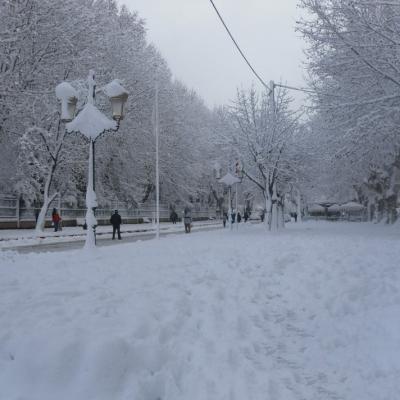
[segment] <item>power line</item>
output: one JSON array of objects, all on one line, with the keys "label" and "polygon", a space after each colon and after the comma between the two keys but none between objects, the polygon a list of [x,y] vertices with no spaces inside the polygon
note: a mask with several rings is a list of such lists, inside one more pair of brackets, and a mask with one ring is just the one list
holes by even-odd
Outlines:
[{"label": "power line", "polygon": [[[218,16],[228,34],[239,52],[253,73],[265,88],[270,92],[272,92],[270,88],[260,76],[253,67],[239,46],[225,22],[220,13],[215,5],[213,0],[209,0]],[[273,83],[274,87],[280,87],[303,92],[308,93],[318,93],[311,89],[299,88],[291,86]]]},{"label": "power line", "polygon": [[269,87],[255,70],[248,60],[236,41],[233,36],[223,19],[217,8],[214,3],[213,0],[209,0],[212,5],[219,18],[226,30],[237,49],[245,61],[252,71],[253,73],[261,83],[266,89],[270,90]]},{"label": "power line", "polygon": [[307,93],[317,94],[317,92],[316,91],[312,89],[300,88],[286,85],[274,83],[274,86],[277,87],[285,88],[291,90],[299,91]]}]

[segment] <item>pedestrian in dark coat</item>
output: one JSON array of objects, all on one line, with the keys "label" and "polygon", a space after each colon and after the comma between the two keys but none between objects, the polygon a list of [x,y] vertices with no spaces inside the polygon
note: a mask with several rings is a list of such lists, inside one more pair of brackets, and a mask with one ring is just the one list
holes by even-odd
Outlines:
[{"label": "pedestrian in dark coat", "polygon": [[240,212],[238,212],[237,215],[237,222],[240,223],[242,218]]},{"label": "pedestrian in dark coat", "polygon": [[56,208],[53,208],[52,215],[52,221],[54,226],[54,230],[56,233],[59,229],[61,218]]},{"label": "pedestrian in dark coat", "polygon": [[115,210],[114,215],[113,213],[110,219],[110,223],[112,224],[113,228],[113,234],[112,238],[114,241],[115,237],[115,234],[117,231],[118,235],[118,239],[121,240],[120,227],[120,226],[122,222],[121,216],[119,215],[118,210]]},{"label": "pedestrian in dark coat", "polygon": [[178,219],[178,216],[176,212],[174,211],[176,210],[173,210],[170,215],[170,219],[173,224],[177,224],[176,223]]},{"label": "pedestrian in dark coat", "polygon": [[245,211],[244,214],[244,222],[246,223],[249,217],[249,215],[247,211]]},{"label": "pedestrian in dark coat", "polygon": [[184,211],[184,219],[185,233],[190,233],[191,231],[191,225],[192,221],[191,210],[189,207],[186,207]]},{"label": "pedestrian in dark coat", "polygon": [[232,211],[231,214],[231,223],[234,224],[236,219],[236,215],[235,211]]},{"label": "pedestrian in dark coat", "polygon": [[226,213],[223,213],[222,222],[223,220],[223,225],[224,229],[226,227],[226,223],[228,218]]}]

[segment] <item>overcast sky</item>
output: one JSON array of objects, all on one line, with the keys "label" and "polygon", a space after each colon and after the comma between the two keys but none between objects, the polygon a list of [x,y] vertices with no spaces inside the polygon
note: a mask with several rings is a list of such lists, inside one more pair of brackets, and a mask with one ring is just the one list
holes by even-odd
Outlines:
[{"label": "overcast sky", "polygon": [[[234,46],[218,18],[209,0],[119,0],[121,4],[126,4],[130,10],[136,10],[142,18],[146,20],[149,41],[155,44],[167,61],[175,78],[184,82],[187,86],[196,90],[209,106],[225,104],[234,99],[237,87],[249,88],[253,82],[259,86],[254,76]],[[243,51],[256,70],[267,83],[271,79],[293,85],[304,86],[302,62],[304,58],[303,54],[304,42],[294,30],[295,22],[301,12],[296,8],[297,0],[213,0]],[[298,103],[300,98],[295,93]]]}]

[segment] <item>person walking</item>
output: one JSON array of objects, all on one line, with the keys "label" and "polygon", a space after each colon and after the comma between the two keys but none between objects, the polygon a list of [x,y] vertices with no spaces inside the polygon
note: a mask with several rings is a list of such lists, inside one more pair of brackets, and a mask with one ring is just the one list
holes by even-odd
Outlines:
[{"label": "person walking", "polygon": [[249,218],[249,214],[247,210],[244,212],[244,222],[246,223]]},{"label": "person walking", "polygon": [[110,223],[112,224],[113,228],[113,233],[112,240],[115,240],[115,234],[117,231],[118,236],[118,240],[121,240],[120,226],[122,222],[121,216],[119,215],[118,210],[115,210],[110,219]]},{"label": "person walking", "polygon": [[191,225],[192,221],[191,210],[189,207],[186,207],[184,210],[184,219],[185,233],[190,233],[191,231]]},{"label": "person walking", "polygon": [[237,214],[237,222],[240,223],[242,218],[241,215],[241,214],[239,211]]},{"label": "person walking", "polygon": [[297,221],[297,215],[298,217],[297,212],[294,212],[293,214],[295,221],[296,223]]},{"label": "person walking", "polygon": [[223,227],[225,228],[226,227],[226,223],[228,218],[226,213],[224,211],[222,219],[223,223]]},{"label": "person walking", "polygon": [[176,223],[178,219],[178,216],[175,210],[173,210],[170,215],[170,219],[173,224],[177,224]]},{"label": "person walking", "polygon": [[53,208],[52,215],[52,220],[54,228],[54,231],[57,232],[59,230],[61,218],[56,208]]},{"label": "person walking", "polygon": [[234,209],[231,213],[231,223],[234,224],[236,219],[236,213]]}]

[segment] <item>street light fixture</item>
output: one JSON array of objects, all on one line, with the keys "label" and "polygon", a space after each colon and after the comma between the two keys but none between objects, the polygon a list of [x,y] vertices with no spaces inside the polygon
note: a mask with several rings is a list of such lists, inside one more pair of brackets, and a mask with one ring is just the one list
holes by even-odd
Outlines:
[{"label": "street light fixture", "polygon": [[72,121],[75,116],[76,106],[78,98],[77,99],[78,95],[75,89],[67,82],[63,82],[56,87],[56,94],[57,98],[61,101],[61,121],[65,123]]},{"label": "street light fixture", "polygon": [[[241,179],[237,177],[234,176],[228,172],[227,174],[218,180],[219,182],[224,184],[229,187],[228,188],[229,198],[229,205],[228,214],[231,230],[232,228],[232,218],[231,213],[232,215],[231,202],[231,189],[234,184],[236,184],[236,194],[237,192],[237,183],[241,183]],[[236,195],[236,209],[237,207],[237,197]],[[237,213],[237,208],[236,211]]]},{"label": "street light fixture", "polygon": [[221,177],[221,171],[222,169],[220,164],[217,160],[214,164],[213,171],[214,171],[214,175],[215,179],[219,180]]},{"label": "street light fixture", "polygon": [[63,82],[56,87],[56,96],[61,102],[61,120],[66,123],[66,128],[67,132],[79,132],[89,139],[89,157],[88,180],[86,195],[86,204],[87,208],[86,217],[86,223],[88,227],[86,237],[85,248],[90,248],[96,246],[96,231],[97,221],[95,217],[95,211],[97,207],[97,200],[95,192],[95,143],[99,136],[107,131],[117,131],[119,128],[119,123],[123,116],[124,106],[128,97],[128,93],[116,79],[104,87],[102,90],[110,99],[112,107],[114,121],[109,119],[95,107],[95,101],[96,87],[94,71],[90,70],[88,78],[88,92],[86,104],[74,119],[77,100],[78,96],[74,88],[67,82]]},{"label": "street light fixture", "polygon": [[128,97],[128,93],[123,87],[118,80],[114,80],[108,84],[104,88],[104,93],[109,97],[111,104],[112,108],[113,118],[119,125],[119,121],[123,119],[124,115],[124,106],[126,102]]}]

